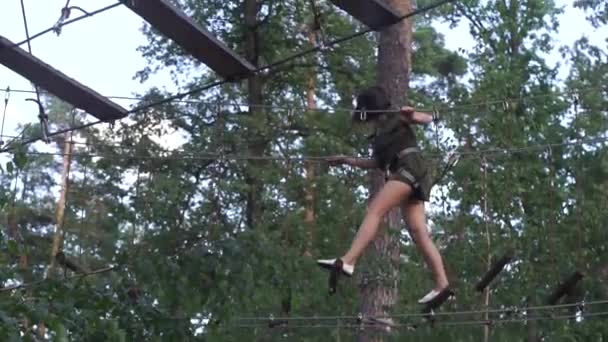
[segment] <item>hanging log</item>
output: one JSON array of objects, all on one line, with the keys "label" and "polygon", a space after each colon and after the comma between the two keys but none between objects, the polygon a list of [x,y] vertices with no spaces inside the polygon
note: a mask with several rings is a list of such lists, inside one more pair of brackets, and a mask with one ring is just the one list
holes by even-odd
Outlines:
[{"label": "hanging log", "polygon": [[195,58],[209,67],[219,75],[227,79],[234,80],[249,76],[255,69],[252,64],[239,56],[211,34],[166,0],[122,0],[126,6],[149,23],[156,29],[166,36],[174,41]]},{"label": "hanging log", "polygon": [[450,289],[448,288],[443,290],[442,290],[434,299],[427,303],[425,305],[422,310],[422,313],[430,314],[430,313],[438,308],[447,301],[450,297],[454,296],[454,292]]},{"label": "hanging log", "polygon": [[128,114],[126,110],[108,99],[50,66],[17,46],[12,42],[4,37],[0,36],[0,63],[56,96],[65,101],[103,121],[114,121],[126,117]]},{"label": "hanging log", "polygon": [[374,30],[378,31],[394,24],[400,21],[400,16],[393,8],[381,0],[360,0],[356,1],[350,0],[331,0],[335,5],[345,11],[358,20],[370,28]]},{"label": "hanging log", "polygon": [[61,251],[56,254],[55,258],[58,264],[70,270],[75,273],[79,274],[83,274],[90,273],[88,272],[90,271],[83,267],[73,260],[70,259]]},{"label": "hanging log", "polygon": [[580,272],[576,271],[562,282],[548,297],[546,301],[547,305],[556,305],[562,297],[570,293],[574,293],[575,288],[579,281],[583,279],[584,275]]},{"label": "hanging log", "polygon": [[503,271],[506,265],[512,261],[514,257],[514,252],[510,251],[496,262],[493,265],[486,273],[480,281],[475,285],[475,290],[479,292],[483,292],[485,288],[489,285],[491,281],[497,277],[499,273]]}]

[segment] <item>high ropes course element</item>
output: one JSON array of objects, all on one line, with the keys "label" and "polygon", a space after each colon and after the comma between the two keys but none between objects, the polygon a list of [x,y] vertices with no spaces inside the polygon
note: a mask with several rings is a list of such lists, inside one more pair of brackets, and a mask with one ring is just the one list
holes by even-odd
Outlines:
[{"label": "high ropes course element", "polygon": [[[455,0],[442,0],[401,16],[379,0],[331,0],[334,4],[367,26],[367,29],[304,50],[269,64],[256,68],[166,0],[123,0],[92,12],[87,12],[79,8],[84,14],[68,21],[70,14],[69,0],[62,9],[60,19],[53,27],[31,36],[28,31],[25,11],[22,0],[22,7],[27,39],[16,44],[0,35],[0,63],[31,81],[35,86],[41,122],[46,118],[40,99],[39,87],[80,109],[96,117],[98,121],[49,133],[43,129],[42,139],[96,125],[105,122],[113,122],[134,113],[179,100],[191,95],[228,83],[250,78],[260,72],[273,69],[315,52],[327,52],[327,48],[361,36],[375,30],[380,30],[407,18],[420,14]],[[223,79],[205,85],[127,110],[33,56],[30,44],[32,40],[50,32],[60,34],[62,27],[120,6],[124,5],[142,18],[164,35],[172,40],[199,61],[206,65]],[[487,325],[538,320],[579,319],[608,316],[608,311],[585,312],[581,309],[599,305],[608,304],[608,300],[604,301],[581,302],[557,305],[559,301],[576,288],[585,275],[577,271],[561,282],[546,299],[547,305],[534,307],[512,307],[454,312],[434,312],[454,294],[450,290],[444,291],[423,307],[420,313],[395,314],[390,317],[338,316],[290,317],[246,317],[237,319],[242,327],[333,328],[337,326],[358,328],[378,325],[396,329],[415,329],[425,323],[444,325]],[[515,257],[513,251],[509,251],[494,263],[474,286],[476,291],[483,292]],[[532,148],[544,148],[571,143],[561,143],[488,150],[482,153],[525,151]],[[480,320],[475,317],[464,320],[437,320],[438,317],[474,316],[478,314],[492,314],[493,317]],[[1,152],[37,141],[38,137],[5,146]],[[552,310],[575,308],[577,313],[568,315],[553,315]],[[39,284],[39,282],[19,285],[0,290],[0,292],[12,291]],[[79,270],[79,277],[111,271],[112,267],[90,272]],[[336,288],[337,276],[336,272],[330,276],[330,290]],[[403,318],[423,320],[420,322],[396,322]],[[325,157],[298,157],[302,159],[325,159]],[[29,53],[19,47],[27,43]],[[277,157],[256,156],[255,158],[277,159]],[[69,266],[69,260],[64,257],[63,263]],[[206,158],[226,157],[215,155]],[[509,104],[501,100],[503,106]]]},{"label": "high ropes course element", "polygon": [[[363,22],[372,25],[373,29],[366,29],[344,37],[336,39],[303,51],[255,69],[207,31],[166,0],[122,0],[116,3],[65,22],[67,12],[69,16],[69,0],[64,7],[60,20],[52,27],[15,44],[0,35],[0,62],[31,81],[44,87],[51,93],[98,118],[98,121],[52,133],[44,132],[42,138],[46,140],[53,136],[107,122],[112,122],[117,119],[186,97],[228,83],[252,76],[262,71],[273,69],[312,53],[323,51],[327,48],[344,42],[397,22],[428,11],[456,0],[441,0],[396,18],[386,17],[387,9],[383,6],[378,6],[378,0],[365,0],[360,2],[367,5],[367,12],[363,18],[356,9],[343,6],[341,7]],[[215,81],[183,93],[179,93],[158,101],[140,106],[128,111],[104,98],[92,90],[52,68],[33,56],[26,56],[20,51],[15,51],[22,45],[49,32],[57,32],[67,25],[114,8],[121,4],[125,5],[148,22],[166,36],[172,39],[183,48],[209,67],[224,79],[220,81]],[[19,143],[23,146],[41,139],[33,138]],[[17,146],[5,146],[0,152],[5,152]],[[18,64],[17,59],[27,57],[24,62]],[[376,16],[373,24],[368,19]],[[111,107],[111,112],[100,111]],[[76,98],[88,100],[75,101]]]},{"label": "high ropes course element", "polygon": [[[438,104],[426,107],[420,106],[415,106],[418,110],[431,113],[437,116],[446,117],[454,113],[458,113],[470,110],[493,113],[497,110],[508,110],[515,103],[522,103],[525,105],[528,101],[544,99],[555,96],[561,97],[563,101],[575,105],[579,103],[578,97],[593,91],[597,91],[597,87],[588,86],[580,88],[575,92],[571,90],[562,90],[556,89],[550,93],[524,95],[516,97],[509,97],[484,100],[485,101],[468,101],[460,103],[450,104]],[[353,108],[339,107],[320,107],[310,108],[303,106],[291,106],[268,104],[256,104],[240,103],[232,101],[206,100],[176,100],[172,103],[189,104],[200,106],[209,109],[252,108],[267,110],[284,111],[290,113],[296,112],[347,113],[357,112]],[[146,99],[143,96],[105,95],[108,99],[139,102]],[[20,89],[9,86],[6,88],[0,89],[0,93],[11,93],[34,94],[37,93],[32,90]],[[389,112],[398,112],[392,110],[384,111],[384,113]],[[372,113],[375,111],[368,111],[366,113]]]},{"label": "high ropes course element", "polygon": [[[373,329],[413,331],[424,326],[462,326],[483,325],[494,326],[515,323],[526,323],[534,321],[569,320],[575,319],[582,320],[596,318],[604,318],[608,316],[607,306],[608,300],[599,300],[597,301],[581,302],[553,305],[531,306],[504,306],[500,308],[490,308],[474,310],[429,313],[398,313],[387,316],[367,317],[363,315],[307,316],[276,317],[271,315],[267,317],[237,317],[231,323],[235,328],[256,328],[331,329],[341,328],[352,329],[362,329],[369,328]],[[481,314],[489,314],[489,319],[478,319]],[[596,311],[584,312],[592,307],[602,307]],[[559,310],[574,310],[577,312],[565,314]]]}]

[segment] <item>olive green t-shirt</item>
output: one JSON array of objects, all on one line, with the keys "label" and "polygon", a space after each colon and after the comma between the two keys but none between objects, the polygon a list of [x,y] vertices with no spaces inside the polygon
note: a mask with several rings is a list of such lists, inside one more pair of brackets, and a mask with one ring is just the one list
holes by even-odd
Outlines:
[{"label": "olive green t-shirt", "polygon": [[375,132],[372,138],[373,157],[377,160],[381,168],[386,168],[397,154],[402,150],[409,147],[416,147],[417,143],[414,131],[409,124],[402,122],[399,114],[385,114],[378,118]]}]

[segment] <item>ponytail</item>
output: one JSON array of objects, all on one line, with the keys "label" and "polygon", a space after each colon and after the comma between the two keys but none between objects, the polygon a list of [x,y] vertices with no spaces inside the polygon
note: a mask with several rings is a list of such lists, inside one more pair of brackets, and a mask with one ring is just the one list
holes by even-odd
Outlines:
[{"label": "ponytail", "polygon": [[391,105],[387,94],[385,90],[378,86],[372,86],[360,92],[357,96],[357,104],[355,110],[352,114],[352,120],[355,122],[364,122],[374,120],[384,113],[381,111],[388,110]]}]

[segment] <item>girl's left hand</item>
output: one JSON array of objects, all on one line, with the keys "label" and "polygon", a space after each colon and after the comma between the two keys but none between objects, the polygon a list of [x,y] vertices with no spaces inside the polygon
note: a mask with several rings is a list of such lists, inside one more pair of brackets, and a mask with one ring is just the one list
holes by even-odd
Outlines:
[{"label": "girl's left hand", "polygon": [[418,124],[425,125],[431,123],[433,120],[433,116],[430,114],[416,111],[413,107],[406,106],[401,108],[401,115],[400,117],[402,122],[409,124]]},{"label": "girl's left hand", "polygon": [[413,117],[415,112],[415,108],[409,106],[405,106],[401,108],[401,120],[407,123],[411,123],[413,121]]}]

